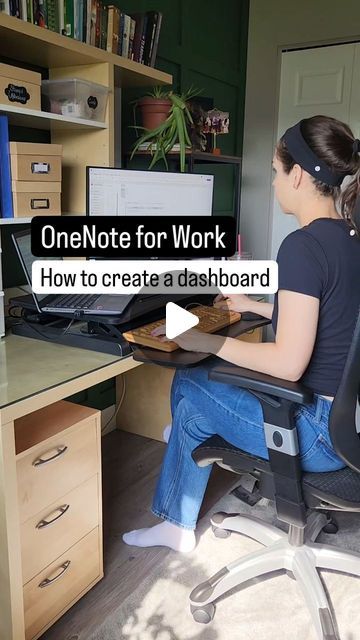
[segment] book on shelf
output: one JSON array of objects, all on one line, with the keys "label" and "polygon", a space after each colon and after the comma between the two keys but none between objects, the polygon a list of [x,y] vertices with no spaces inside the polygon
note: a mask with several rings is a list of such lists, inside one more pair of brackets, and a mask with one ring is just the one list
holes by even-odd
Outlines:
[{"label": "book on shelf", "polygon": [[27,21],[27,0],[20,0],[20,18],[25,21]]},{"label": "book on shelf", "polygon": [[134,38],[133,40],[132,59],[137,62],[139,61],[140,44],[143,30],[144,14],[137,13],[132,15],[132,17],[135,23]]},{"label": "book on shelf", "polygon": [[115,5],[107,4],[101,0],[0,0],[0,11],[27,21],[39,26],[119,55],[154,68],[156,59],[163,16],[160,11],[152,11],[130,14],[122,12]]},{"label": "book on shelf", "polygon": [[106,46],[108,52],[117,54],[118,50],[119,35],[120,23],[120,12],[119,8],[113,5],[108,6],[108,17],[107,40],[107,48]]},{"label": "book on shelf", "polygon": [[133,59],[133,47],[136,24],[136,22],[131,16],[130,18],[130,27],[129,42],[128,57],[129,59]]},{"label": "book on shelf", "polygon": [[107,46],[107,41],[108,19],[108,10],[106,6],[101,6],[100,27],[100,48],[104,50],[106,50]]},{"label": "book on shelf", "polygon": [[95,46],[96,42],[96,28],[97,6],[97,0],[91,0],[90,6],[90,10],[89,21],[90,25],[89,44],[93,46]]},{"label": "book on shelf", "polygon": [[[29,22],[33,23],[33,1],[31,0],[26,0],[26,20]],[[21,18],[25,20],[25,18],[23,17]]]},{"label": "book on shelf", "polygon": [[21,11],[20,0],[10,0],[10,15],[15,16],[13,17],[21,18]]},{"label": "book on shelf", "polygon": [[96,9],[95,30],[95,47],[100,48],[100,38],[101,30],[100,26],[101,20],[101,5],[102,7],[100,0],[96,0]]},{"label": "book on shelf", "polygon": [[47,8],[44,0],[33,0],[33,14],[34,24],[38,26],[43,28],[47,27]]},{"label": "book on shelf", "polygon": [[6,218],[13,218],[13,212],[12,189],[11,182],[11,171],[9,145],[9,132],[8,119],[6,115],[0,115],[0,207],[1,217]]},{"label": "book on shelf", "polygon": [[69,37],[74,38],[74,0],[64,0],[64,35]]},{"label": "book on shelf", "polygon": [[74,32],[74,39],[81,41],[83,41],[83,26],[84,4],[84,0],[74,0],[73,10]]},{"label": "book on shelf", "polygon": [[150,57],[149,66],[154,68],[155,64],[159,41],[161,27],[163,15],[161,12],[156,12],[156,23],[153,43],[149,53]]},{"label": "book on shelf", "polygon": [[49,30],[60,33],[60,16],[56,0],[47,0],[47,25]]},{"label": "book on shelf", "polygon": [[127,58],[128,56],[129,45],[130,27],[131,23],[131,19],[130,15],[124,14],[124,23],[123,27],[122,44],[122,49],[121,54],[122,56]]},{"label": "book on shelf", "polygon": [[144,54],[146,38],[147,26],[149,18],[148,14],[147,13],[144,15],[142,31],[140,40],[140,44],[139,57],[137,61],[142,64],[144,63]]}]

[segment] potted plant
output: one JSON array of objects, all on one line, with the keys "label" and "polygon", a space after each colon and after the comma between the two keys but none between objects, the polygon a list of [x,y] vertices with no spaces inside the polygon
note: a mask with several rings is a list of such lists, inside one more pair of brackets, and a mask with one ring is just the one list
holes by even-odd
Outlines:
[{"label": "potted plant", "polygon": [[192,88],[181,94],[177,94],[171,90],[167,92],[162,91],[162,100],[167,98],[169,102],[169,107],[167,113],[164,118],[155,128],[134,126],[137,130],[142,129],[143,133],[136,141],[133,147],[131,155],[131,159],[139,150],[143,150],[152,154],[152,158],[149,167],[150,170],[161,158],[164,162],[167,169],[168,166],[166,155],[173,149],[174,145],[178,145],[180,160],[180,171],[185,172],[185,154],[187,148],[191,149],[191,142],[189,134],[189,130],[193,125],[193,121],[188,104],[189,100],[200,93],[198,90]]},{"label": "potted plant", "polygon": [[168,96],[169,92],[160,87],[155,87],[152,92],[147,94],[135,102],[135,106],[140,109],[142,124],[144,128],[150,130],[157,128],[160,124],[166,120],[172,103]]}]

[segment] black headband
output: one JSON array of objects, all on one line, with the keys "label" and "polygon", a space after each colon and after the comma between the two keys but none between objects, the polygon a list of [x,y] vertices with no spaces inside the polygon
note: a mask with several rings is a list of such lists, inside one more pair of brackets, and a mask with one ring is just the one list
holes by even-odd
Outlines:
[{"label": "black headband", "polygon": [[326,184],[333,186],[340,186],[346,174],[333,172],[323,160],[319,159],[308,145],[303,137],[301,130],[301,121],[287,130],[282,138],[286,145],[287,149],[295,162],[298,164],[316,179]]}]

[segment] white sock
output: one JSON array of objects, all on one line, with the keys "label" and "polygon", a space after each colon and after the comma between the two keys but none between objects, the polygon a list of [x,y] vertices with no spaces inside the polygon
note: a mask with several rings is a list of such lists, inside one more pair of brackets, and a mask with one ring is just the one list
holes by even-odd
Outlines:
[{"label": "white sock", "polygon": [[169,440],[172,427],[172,424],[166,425],[163,431],[163,439],[165,443],[168,443]]},{"label": "white sock", "polygon": [[140,547],[163,546],[168,547],[176,551],[185,552],[190,552],[195,548],[196,544],[195,531],[184,528],[167,521],[164,521],[152,527],[136,530],[123,534],[122,540],[127,544]]}]

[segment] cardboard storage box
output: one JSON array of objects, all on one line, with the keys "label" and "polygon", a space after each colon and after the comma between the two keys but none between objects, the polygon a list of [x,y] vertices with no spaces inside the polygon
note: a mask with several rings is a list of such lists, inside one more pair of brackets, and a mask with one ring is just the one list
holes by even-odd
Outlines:
[{"label": "cardboard storage box", "polygon": [[13,203],[14,217],[28,217],[38,215],[61,215],[61,182],[40,182],[12,181]]},{"label": "cardboard storage box", "polygon": [[10,142],[10,149],[11,171],[12,180],[16,181],[61,182],[61,171],[62,145],[54,144],[41,144],[21,142]]},{"label": "cardboard storage box", "polygon": [[13,66],[0,63],[0,103],[9,105],[37,110],[41,110],[41,74]]}]

